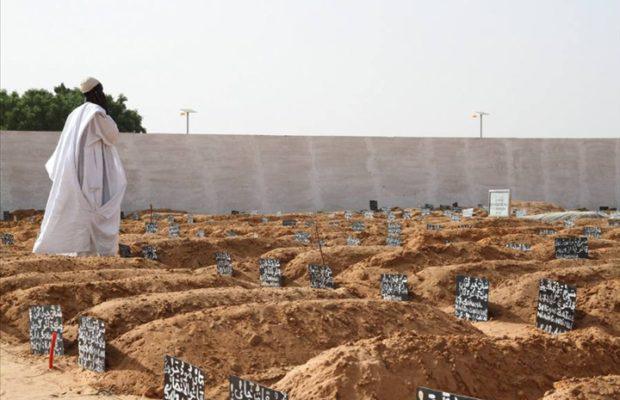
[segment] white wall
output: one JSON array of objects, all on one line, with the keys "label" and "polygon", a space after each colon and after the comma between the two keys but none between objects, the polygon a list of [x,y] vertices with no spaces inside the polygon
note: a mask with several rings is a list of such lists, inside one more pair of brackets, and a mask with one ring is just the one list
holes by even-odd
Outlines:
[{"label": "white wall", "polygon": [[[368,208],[368,199],[377,199],[380,206],[417,206],[425,203],[448,204],[457,201],[468,206],[486,202],[488,188],[512,188],[514,199],[551,201],[568,208],[585,207],[593,209],[602,205],[620,207],[620,139],[514,139],[410,138],[279,136],[122,134],[118,147],[130,182],[123,205],[125,211],[148,208],[149,204],[193,212],[228,213],[231,209],[269,211],[356,209]],[[0,210],[45,208],[50,182],[44,170],[44,163],[53,151],[59,133],[43,132],[1,132]]]}]

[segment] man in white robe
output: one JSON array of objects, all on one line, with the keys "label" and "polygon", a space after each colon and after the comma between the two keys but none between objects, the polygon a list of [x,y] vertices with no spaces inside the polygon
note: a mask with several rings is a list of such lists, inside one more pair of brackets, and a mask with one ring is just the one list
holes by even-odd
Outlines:
[{"label": "man in white robe", "polygon": [[106,111],[107,105],[102,85],[95,78],[88,78],[79,86],[87,101],[74,110],[68,117],[59,140],[57,147],[45,166],[52,182],[52,186],[47,203],[40,233],[33,248],[34,253],[77,255],[94,255],[111,256],[117,254],[121,204],[127,183],[125,173],[115,146],[119,133],[116,124]]}]

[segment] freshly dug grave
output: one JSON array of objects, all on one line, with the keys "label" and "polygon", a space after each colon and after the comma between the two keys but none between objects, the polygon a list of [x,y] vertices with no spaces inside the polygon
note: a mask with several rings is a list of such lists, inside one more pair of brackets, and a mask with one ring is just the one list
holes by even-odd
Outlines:
[{"label": "freshly dug grave", "polygon": [[[81,370],[75,362],[63,363],[64,372],[103,391],[161,398],[163,383],[163,355],[172,355],[198,366],[205,372],[207,399],[227,399],[227,376],[235,375],[289,392],[290,399],[414,399],[416,386],[425,386],[486,399],[527,399],[612,398],[619,395],[618,378],[620,367],[620,228],[610,226],[605,219],[576,220],[573,227],[514,218],[493,219],[477,208],[474,218],[453,221],[438,211],[423,217],[418,209],[409,209],[412,219],[404,219],[403,210],[394,209],[395,220],[402,225],[402,246],[386,246],[387,214],[377,212],[371,220],[356,212],[348,220],[343,213],[264,215],[195,215],[191,225],[183,212],[164,210],[139,213],[139,220],[122,220],[120,242],[130,247],[132,258],[108,257],[78,258],[30,254],[42,216],[29,210],[14,221],[0,223],[0,233],[13,233],[16,244],[0,246],[0,330],[2,341],[23,348],[28,339],[28,307],[37,304],[60,304],[63,311],[66,360],[76,359],[77,327],[80,316],[93,316],[106,322],[107,370],[103,375]],[[577,308],[574,331],[553,336],[534,328],[539,279],[554,279],[577,287]],[[455,279],[458,274],[485,277],[490,281],[489,321],[473,323],[454,318]],[[579,260],[555,260],[554,237],[581,234],[584,226],[600,226],[601,238],[589,238],[590,258]],[[386,273],[407,274],[411,300],[404,302],[385,301],[380,296],[380,276]],[[284,288],[265,288],[259,284],[258,259],[279,258],[284,278]],[[310,289],[307,265],[324,263],[332,268],[336,289]],[[217,275],[214,253],[223,251],[230,253],[235,271],[232,277]],[[515,203],[529,214],[563,209],[540,201]],[[180,225],[180,238],[168,238],[168,215]],[[142,245],[156,247],[158,261],[141,258]],[[158,223],[157,234],[144,234],[144,224],[152,219]],[[528,252],[505,247],[509,243],[523,243],[532,247]],[[309,233],[310,243],[298,242],[295,233]],[[365,224],[362,233],[352,230],[353,221]],[[347,237],[360,239],[360,246],[347,245]],[[324,246],[319,251],[316,238],[316,224]],[[282,226],[285,219],[296,219],[295,227]],[[543,229],[555,229],[556,235],[540,235]],[[442,225],[439,231],[427,230],[427,224]]]}]

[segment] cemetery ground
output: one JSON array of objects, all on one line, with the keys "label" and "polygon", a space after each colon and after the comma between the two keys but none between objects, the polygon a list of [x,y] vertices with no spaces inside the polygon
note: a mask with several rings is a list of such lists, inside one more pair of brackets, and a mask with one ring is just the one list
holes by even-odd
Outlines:
[{"label": "cemetery ground", "polygon": [[[372,219],[358,212],[269,215],[194,215],[191,224],[183,211],[155,210],[156,233],[145,233],[145,223],[152,219],[148,211],[140,212],[136,221],[129,214],[121,223],[120,243],[129,246],[130,257],[95,257],[79,258],[32,255],[31,250],[43,215],[35,212],[15,213],[17,220],[0,222],[0,232],[13,234],[14,244],[0,244],[0,324],[2,359],[2,397],[13,398],[23,389],[29,399],[44,398],[42,391],[54,384],[53,397],[80,398],[80,394],[113,398],[162,398],[164,355],[171,355],[201,368],[205,375],[205,399],[228,399],[228,376],[239,376],[288,393],[290,399],[361,399],[412,400],[419,385],[483,399],[605,399],[620,398],[620,228],[603,218],[577,219],[572,226],[515,218],[488,218],[484,210],[476,209],[473,217],[456,220],[438,210],[422,217],[421,209],[392,210],[391,223],[400,223],[402,246],[386,245],[388,215],[376,211]],[[548,278],[577,288],[574,328],[563,334],[549,334],[535,327],[539,280]],[[47,370],[47,357],[29,354],[29,307],[57,303],[62,309],[65,355],[56,357],[56,369]],[[457,274],[485,278],[489,281],[488,321],[472,322],[454,317]],[[106,372],[100,373],[84,370],[77,363],[79,319],[85,315],[98,318],[105,322]],[[585,226],[600,227],[600,236],[588,238],[588,259],[555,259],[554,238],[568,235],[581,236]],[[386,301],[380,294],[381,274],[406,274],[409,293],[408,301]],[[262,287],[259,277],[260,258],[278,258],[283,276],[282,287]],[[324,263],[332,269],[334,289],[311,289],[307,265]],[[233,266],[233,276],[218,275],[215,258],[217,252],[228,252]],[[529,214],[560,210],[555,206],[543,203],[513,202]],[[143,258],[142,248],[148,244],[154,250],[157,260]],[[317,247],[315,223],[319,225],[324,261]],[[168,237],[168,225],[179,225],[179,237]]]}]

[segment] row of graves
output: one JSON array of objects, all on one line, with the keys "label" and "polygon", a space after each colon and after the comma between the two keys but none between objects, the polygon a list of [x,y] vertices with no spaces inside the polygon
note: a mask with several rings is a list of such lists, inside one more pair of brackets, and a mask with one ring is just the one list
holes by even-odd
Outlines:
[{"label": "row of graves", "polygon": [[[536,327],[548,333],[557,334],[567,332],[573,328],[576,304],[576,288],[563,283],[547,279],[540,279],[538,301],[536,313]],[[41,355],[50,354],[50,359],[64,354],[62,311],[60,305],[38,305],[30,307],[29,314],[30,345],[32,353]],[[163,399],[182,399],[203,400],[205,391],[205,374],[199,367],[172,356],[164,355],[163,360],[164,384]],[[490,283],[486,278],[458,275],[456,279],[456,290],[454,311],[457,318],[473,321],[488,321]],[[85,369],[100,373],[105,372],[106,358],[105,323],[101,320],[84,315],[79,321],[78,338],[78,365]],[[229,395],[231,400],[283,400],[289,398],[286,393],[263,386],[255,382],[235,376],[229,376]],[[411,298],[406,274],[381,274],[380,289],[382,298],[388,301],[407,301]],[[261,264],[261,282],[266,286],[280,286],[282,277],[279,268],[279,262],[274,259],[262,259]],[[313,287],[326,288],[333,288],[333,279],[330,269],[316,264],[308,267]],[[420,386],[415,390],[419,399],[474,399],[468,397]],[[232,274],[231,256],[219,252],[216,256],[219,271],[223,274]]]}]

